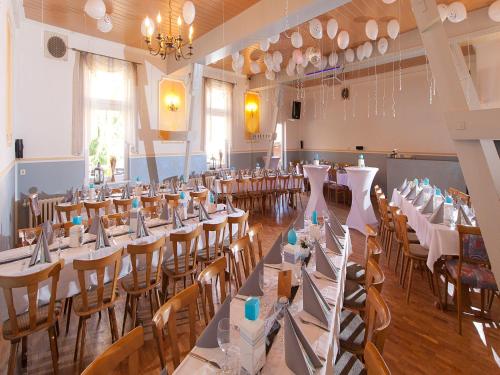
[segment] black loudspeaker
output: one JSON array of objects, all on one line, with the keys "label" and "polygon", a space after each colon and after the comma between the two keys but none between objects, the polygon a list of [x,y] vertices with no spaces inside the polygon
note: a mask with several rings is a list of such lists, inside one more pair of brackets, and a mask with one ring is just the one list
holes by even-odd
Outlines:
[{"label": "black loudspeaker", "polygon": [[18,159],[22,159],[23,157],[23,150],[24,148],[22,139],[16,139],[15,142],[15,157]]},{"label": "black loudspeaker", "polygon": [[301,102],[297,101],[293,101],[292,110],[292,119],[300,119],[301,107]]},{"label": "black loudspeaker", "polygon": [[364,150],[364,146],[356,146],[356,150],[360,151],[363,150]]},{"label": "black loudspeaker", "polygon": [[300,149],[303,149],[304,144],[302,140],[300,142]]}]

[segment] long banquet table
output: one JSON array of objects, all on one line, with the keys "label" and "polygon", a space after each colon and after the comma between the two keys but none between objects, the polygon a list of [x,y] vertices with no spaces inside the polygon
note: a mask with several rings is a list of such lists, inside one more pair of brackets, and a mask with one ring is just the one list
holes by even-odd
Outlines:
[{"label": "long banquet table", "polygon": [[[335,265],[340,268],[338,282],[312,277],[313,281],[324,296],[330,300],[335,300],[335,305],[332,310],[333,317],[331,327],[328,332],[311,324],[305,324],[299,319],[295,320],[314,350],[326,359],[322,368],[318,369],[317,374],[335,374],[334,364],[339,348],[338,340],[340,332],[340,314],[342,309],[347,260],[351,252],[351,242],[348,228],[344,226],[346,233],[345,238],[341,241],[344,248],[341,255],[336,255],[327,249],[327,254]],[[281,327],[267,356],[265,364],[260,374],[294,374],[286,365],[283,343],[284,328]],[[277,298],[278,269],[264,265],[264,293],[259,318],[264,319],[272,312],[273,306]],[[209,364],[199,360],[193,356],[187,355],[173,374],[209,374],[216,373],[216,369]],[[233,298],[230,305],[230,317],[231,325],[237,326],[244,316],[244,300]],[[220,348],[202,348],[195,346],[192,352],[216,362],[221,365],[225,356]],[[300,286],[291,306],[292,315],[296,316],[302,309],[303,301],[302,286]],[[311,274],[315,269],[315,259],[313,255],[306,268]],[[232,344],[237,345],[238,337],[232,334]],[[217,319],[217,315],[212,319]]]}]

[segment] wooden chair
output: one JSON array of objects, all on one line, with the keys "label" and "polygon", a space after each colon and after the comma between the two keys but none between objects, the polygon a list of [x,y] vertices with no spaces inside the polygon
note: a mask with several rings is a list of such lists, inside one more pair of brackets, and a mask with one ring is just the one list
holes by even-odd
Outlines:
[{"label": "wooden chair", "polygon": [[105,228],[109,228],[109,220],[115,220],[117,226],[126,224],[129,216],[129,212],[117,212],[119,213],[108,214],[110,215],[105,215],[102,217]]},{"label": "wooden chair", "polygon": [[[0,276],[0,288],[2,288],[9,319],[3,322],[3,338],[11,343],[7,374],[12,375],[15,373],[16,357],[18,347],[20,342],[22,343],[22,361],[25,365],[27,361],[27,337],[34,333],[47,330],[49,338],[52,357],[53,373],[58,374],[58,351],[56,331],[58,319],[60,312],[60,304],[56,302],[57,287],[59,279],[60,272],[64,264],[62,260],[37,272],[21,276]],[[28,299],[28,310],[18,312],[14,304],[13,293],[13,289],[18,289],[25,288]],[[39,305],[38,292],[40,285],[51,278],[50,286],[51,290],[49,303],[45,305]]]},{"label": "wooden chair", "polygon": [[[168,284],[171,279],[173,283],[173,297],[176,293],[176,282],[181,279],[184,281],[184,288],[186,288],[186,278],[189,277],[194,284],[197,271],[197,265],[198,243],[202,230],[202,226],[196,226],[191,232],[176,232],[170,234],[170,239],[172,243],[173,260],[168,259],[163,263],[162,267],[164,275],[164,280],[162,288],[164,300],[167,300],[168,294]],[[180,251],[177,249],[180,245]]]},{"label": "wooden chair", "polygon": [[109,215],[112,202],[111,200],[104,200],[106,201],[98,202],[84,202],[84,204],[87,214],[88,219],[91,219],[96,216],[98,217],[103,215],[101,210],[104,210],[104,215]]},{"label": "wooden chair", "polygon": [[81,213],[84,206],[82,202],[79,203],[67,205],[63,205],[57,204],[55,207],[56,212],[59,223],[70,222],[71,220],[72,213],[75,212],[76,216],[81,216]]},{"label": "wooden chair", "polygon": [[335,202],[338,203],[341,195],[343,202],[346,206],[348,204],[348,200],[349,190],[347,186],[341,185],[337,183],[337,170],[334,168],[330,168],[329,173],[329,182],[327,187],[328,191],[328,199],[331,200],[331,193],[333,190]]},{"label": "wooden chair", "polygon": [[[229,230],[229,243],[231,243],[235,240],[240,238],[246,234],[248,223],[249,212],[247,210],[243,215],[237,216],[228,216],[227,219]],[[235,232],[233,226],[237,224],[237,229]]]},{"label": "wooden chair", "polygon": [[302,193],[304,190],[304,179],[303,175],[292,175],[289,190],[289,194],[292,205],[292,207],[296,209],[298,206],[298,201],[300,201],[301,207],[303,209],[303,205],[301,197],[302,197]]},{"label": "wooden chair", "polygon": [[[257,223],[249,228],[248,235],[250,240],[251,252],[250,251],[251,257],[252,267],[255,267],[258,262],[263,258],[262,241],[262,235],[263,227],[261,223]],[[257,251],[259,258],[258,261],[255,256]]]},{"label": "wooden chair", "polygon": [[178,206],[179,204],[180,198],[180,194],[171,194],[169,193],[164,195],[165,199],[166,200],[168,205],[174,208]]},{"label": "wooden chair", "polygon": [[248,209],[249,205],[249,200],[250,180],[247,178],[236,178],[236,191],[233,192],[232,195],[235,206],[240,208],[244,210]]},{"label": "wooden chair", "polygon": [[205,189],[199,192],[192,191],[190,192],[190,196],[196,201],[203,204],[205,202],[206,202],[208,195],[208,189]]},{"label": "wooden chair", "polygon": [[215,316],[215,305],[213,293],[214,288],[217,295],[217,280],[219,283],[219,291],[220,295],[219,302],[220,306],[225,301],[227,294],[226,287],[227,289],[225,273],[226,274],[227,261],[225,257],[220,257],[205,268],[198,276],[198,284],[199,284],[203,310],[204,314],[205,324],[208,325],[209,321]]},{"label": "wooden chair", "polygon": [[160,206],[161,201],[162,197],[159,195],[158,195],[154,197],[141,196],[141,202],[143,207],[154,206]]},{"label": "wooden chair", "polygon": [[287,202],[288,195],[289,191],[290,175],[280,175],[277,177],[276,194],[276,199],[278,203],[278,209],[280,205],[284,208]]},{"label": "wooden chair", "polygon": [[460,202],[460,201],[464,204],[468,205],[469,207],[471,204],[471,202],[470,195],[467,194],[455,188],[450,187],[448,190],[449,193],[452,197],[454,199],[458,202]]},{"label": "wooden chair", "polygon": [[403,256],[403,271],[402,275],[403,287],[405,282],[406,275],[408,275],[408,283],[406,295],[406,303],[409,303],[410,299],[410,295],[413,278],[413,273],[415,265],[418,265],[423,272],[425,272],[429,283],[430,288],[434,293],[434,285],[432,275],[426,264],[428,255],[428,250],[419,244],[410,243],[408,238],[407,227],[407,217],[402,214],[396,214],[394,219],[399,226],[398,230],[402,240],[404,258]]},{"label": "wooden chair", "polygon": [[382,247],[377,237],[377,233],[371,225],[367,224],[365,227],[366,235],[366,241],[365,262],[361,264],[350,261],[349,260],[347,264],[346,275],[347,280],[351,280],[356,282],[360,284],[364,284],[365,280],[367,263],[368,259],[372,258],[377,264],[379,261],[380,255],[382,252]]},{"label": "wooden chair", "polygon": [[143,327],[137,327],[126,335],[114,343],[95,359],[82,373],[82,375],[93,375],[110,374],[118,367],[121,362],[128,360],[128,375],[140,374],[140,361],[139,352],[144,345],[144,332]]},{"label": "wooden chair", "polygon": [[187,308],[188,312],[189,332],[189,346],[183,346],[189,352],[195,346],[196,340],[197,300],[199,293],[199,287],[197,282],[186,288],[175,295],[167,302],[158,309],[153,318],[153,332],[156,343],[162,369],[166,367],[165,351],[165,347],[164,343],[166,338],[164,337],[165,326],[167,326],[169,341],[172,353],[174,368],[178,367],[181,361],[179,345],[180,338],[177,333],[177,315],[180,310]]},{"label": "wooden chair", "polygon": [[[25,228],[17,229],[16,247],[22,247],[30,245],[25,238],[26,232],[30,231],[34,231],[35,235],[35,238],[32,244],[36,244],[38,238],[42,230],[42,226],[40,225],[33,228]],[[72,226],[71,222],[62,224],[58,223],[52,224],[52,228],[54,231],[63,228],[65,229],[65,236],[69,235],[69,230],[70,226]],[[55,236],[54,239],[55,241]]]},{"label": "wooden chair", "polygon": [[149,214],[151,218],[155,218],[159,217],[160,209],[161,211],[161,206],[159,205],[149,205],[151,206],[143,207],[140,210],[143,215],[145,214]]},{"label": "wooden chair", "polygon": [[[83,364],[85,344],[87,320],[94,314],[107,309],[109,317],[112,341],[113,342],[119,339],[116,317],[114,307],[117,289],[117,284],[121,263],[121,259],[123,252],[123,248],[99,259],[73,259],[73,268],[77,271],[80,289],[80,294],[73,297],[73,309],[75,313],[79,318],[78,330],[74,354],[74,362],[78,357],[78,347],[80,352],[79,369],[83,368]],[[88,274],[95,274],[97,285],[87,285]],[[105,280],[105,276],[106,272],[111,273],[112,276],[110,281]],[[86,277],[85,272],[89,272]]]},{"label": "wooden chair", "polygon": [[[227,219],[225,219],[221,222],[217,223],[209,223],[207,222],[203,223],[204,238],[205,238],[204,246],[198,253],[198,258],[200,259],[202,268],[208,265],[218,258],[223,255],[223,250],[225,234],[225,230],[227,225]],[[214,232],[214,243],[211,247],[210,240],[210,234]]]},{"label": "wooden chair", "polygon": [[351,353],[345,350],[341,350],[335,361],[335,372],[339,374],[362,374],[364,373],[368,375],[390,375],[391,373],[382,356],[375,345],[372,342],[368,341],[365,346],[363,355],[364,363]]},{"label": "wooden chair", "polygon": [[376,346],[380,353],[382,353],[385,342],[387,331],[391,321],[391,315],[388,307],[377,288],[373,286],[368,289],[365,314],[363,319],[360,315],[346,309],[341,312],[340,335],[339,340],[341,348],[357,355],[362,356],[366,344],[369,340]]},{"label": "wooden chair", "polygon": [[265,202],[269,201],[269,207],[270,209],[274,209],[276,202],[276,191],[277,177],[275,176],[265,175],[264,178],[263,188],[264,196],[264,200]]},{"label": "wooden chair", "polygon": [[493,298],[498,289],[495,277],[492,271],[489,259],[481,233],[480,227],[458,225],[457,229],[459,233],[459,258],[448,259],[445,264],[445,306],[447,306],[447,292],[448,282],[452,282],[456,288],[456,299],[458,322],[458,333],[462,334],[463,305],[464,295],[469,289],[480,289],[481,297],[481,314],[483,314],[485,307],[485,296],[486,292],[490,293],[489,309],[493,300]]},{"label": "wooden chair", "polygon": [[[225,203],[229,196],[231,196],[233,192],[233,180],[220,180],[220,184],[221,190],[220,194],[218,196],[221,203]],[[220,202],[215,202],[218,203]]]},{"label": "wooden chair", "polygon": [[34,219],[34,223],[33,223],[35,227],[38,225],[42,224],[42,214],[40,205],[39,201],[39,197],[37,193],[33,194],[29,194],[28,199],[30,210],[30,212]]},{"label": "wooden chair", "polygon": [[248,234],[233,242],[229,247],[227,251],[229,259],[229,273],[230,277],[233,277],[237,290],[243,285],[242,270],[243,268],[243,273],[246,280],[254,268],[251,261],[251,253],[252,251]]},{"label": "wooden chair", "polygon": [[113,203],[115,207],[115,212],[125,212],[129,211],[132,205],[132,203],[133,199],[131,198],[129,199],[113,199]]},{"label": "wooden chair", "polygon": [[389,212],[389,207],[385,196],[381,196],[379,200],[379,210],[381,221],[381,241],[384,249],[386,253],[387,264],[390,265],[390,261],[392,252],[393,239],[395,231],[394,223],[392,222],[392,218]]},{"label": "wooden chair", "polygon": [[[153,293],[158,309],[161,305],[158,287],[161,285],[161,267],[163,256],[163,249],[165,246],[165,237],[161,237],[154,242],[143,244],[129,244],[126,252],[130,255],[132,267],[132,273],[128,275],[121,280],[121,285],[126,294],[126,298],[122,328],[122,335],[124,334],[127,316],[127,312],[130,311],[132,320],[132,328],[135,328],[137,320],[137,311],[140,295],[149,295],[151,316],[154,314],[153,299]],[[156,266],[153,265],[153,258],[156,257]],[[142,259],[145,263],[141,264]]]}]

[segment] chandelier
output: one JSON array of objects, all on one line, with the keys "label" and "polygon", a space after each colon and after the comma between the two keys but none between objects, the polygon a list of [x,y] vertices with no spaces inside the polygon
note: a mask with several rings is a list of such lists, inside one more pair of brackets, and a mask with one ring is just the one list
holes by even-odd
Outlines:
[{"label": "chandelier", "polygon": [[[162,16],[159,12],[156,18],[156,24],[147,16],[143,21],[141,27],[141,32],[144,37],[151,55],[156,56],[160,56],[164,61],[169,53],[174,53],[175,60],[188,59],[193,55],[193,48],[192,43],[194,30],[192,25],[195,15],[195,8],[192,1],[185,1],[183,6],[182,13],[184,21],[189,27],[187,51],[185,51],[184,44],[184,40],[182,36],[182,20],[180,15],[177,19],[177,34],[172,33],[172,9],[171,0],[169,2],[169,22],[168,33],[163,32],[161,29]],[[158,32],[155,35],[155,26]]]}]

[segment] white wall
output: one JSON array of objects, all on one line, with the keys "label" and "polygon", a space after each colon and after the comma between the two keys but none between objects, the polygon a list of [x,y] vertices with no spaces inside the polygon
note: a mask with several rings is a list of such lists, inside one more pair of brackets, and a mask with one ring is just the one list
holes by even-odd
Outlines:
[{"label": "white wall", "polygon": [[476,53],[476,86],[481,103],[486,108],[500,108],[500,60],[499,56],[500,46],[500,40],[496,39],[482,42],[475,44],[474,46]]}]

